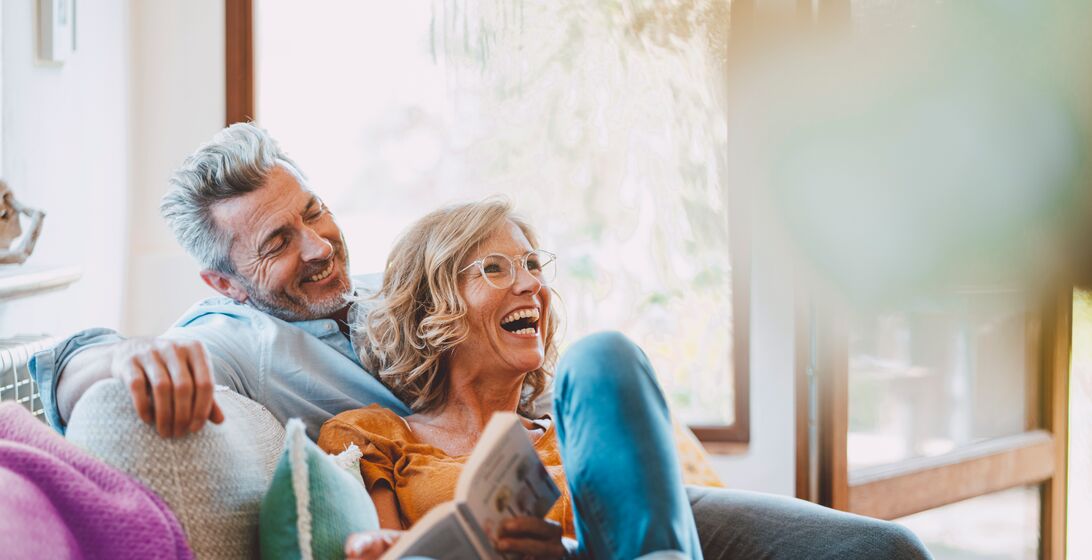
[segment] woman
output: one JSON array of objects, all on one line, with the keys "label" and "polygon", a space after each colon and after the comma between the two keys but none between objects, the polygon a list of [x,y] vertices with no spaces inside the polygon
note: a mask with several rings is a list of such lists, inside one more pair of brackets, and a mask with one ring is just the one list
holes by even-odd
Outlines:
[{"label": "woman", "polygon": [[895,524],[835,511],[799,500],[750,492],[683,487],[666,405],[644,352],[616,332],[596,334],[575,343],[557,364],[552,415],[536,413],[534,403],[547,387],[556,353],[554,334],[557,324],[550,287],[552,254],[539,249],[533,230],[504,203],[496,200],[450,207],[431,213],[411,227],[391,252],[376,306],[355,330],[364,366],[377,374],[415,413],[404,419],[376,406],[340,414],[323,425],[318,444],[329,452],[339,452],[353,442],[365,452],[360,467],[384,530],[351,536],[345,547],[349,556],[375,558],[433,506],[452,499],[458,474],[493,412],[518,412],[531,442],[564,495],[545,520],[520,518],[501,528],[495,543],[499,551],[525,557],[551,558],[563,555],[562,536],[570,537],[570,551],[592,558],[703,558],[757,558],[918,559],[931,557],[914,534]]},{"label": "woman", "polygon": [[[407,529],[432,507],[453,498],[457,476],[490,417],[497,411],[517,412],[538,453],[563,494],[546,519],[518,518],[499,530],[495,544],[499,551],[530,557],[554,558],[566,554],[561,537],[575,538],[580,552],[595,558],[702,558],[696,530],[674,450],[668,410],[644,354],[620,335],[607,333],[588,338],[574,346],[560,367],[552,417],[536,415],[534,403],[548,385],[556,352],[554,336],[557,325],[549,286],[553,255],[540,249],[530,226],[512,214],[507,202],[492,201],[448,207],[432,213],[416,223],[391,251],[376,308],[367,315],[360,343],[362,362],[416,412],[405,419],[376,406],[340,414],[323,425],[318,444],[328,451],[340,451],[353,442],[365,451],[361,469],[385,530]],[[347,546],[367,541],[369,556],[387,547],[393,533],[367,535]]]}]

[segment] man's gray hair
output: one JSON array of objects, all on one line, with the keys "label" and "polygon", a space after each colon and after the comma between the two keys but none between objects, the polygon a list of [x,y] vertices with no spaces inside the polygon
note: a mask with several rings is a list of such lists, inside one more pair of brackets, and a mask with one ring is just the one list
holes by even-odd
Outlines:
[{"label": "man's gray hair", "polygon": [[264,130],[250,123],[238,123],[227,127],[185,160],[169,179],[170,189],[161,201],[160,210],[179,243],[207,269],[230,275],[236,272],[229,255],[232,239],[230,233],[219,230],[212,216],[212,207],[217,203],[250,193],[263,185],[277,164],[283,164],[302,178],[298,168],[279,148],[271,136]]}]

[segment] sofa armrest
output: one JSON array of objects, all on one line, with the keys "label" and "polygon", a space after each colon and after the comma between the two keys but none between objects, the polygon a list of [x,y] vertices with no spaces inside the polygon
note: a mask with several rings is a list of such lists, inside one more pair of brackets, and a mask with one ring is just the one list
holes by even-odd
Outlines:
[{"label": "sofa armrest", "polygon": [[226,418],[221,425],[209,423],[199,432],[175,439],[162,438],[137,416],[128,392],[119,380],[110,379],[99,382],[89,389],[77,404],[68,423],[66,438],[113,466],[129,474],[153,490],[170,506],[186,532],[191,547],[198,558],[238,558],[255,556],[257,551],[258,510],[283,447],[284,429],[264,407],[226,388],[216,388],[215,397]]}]

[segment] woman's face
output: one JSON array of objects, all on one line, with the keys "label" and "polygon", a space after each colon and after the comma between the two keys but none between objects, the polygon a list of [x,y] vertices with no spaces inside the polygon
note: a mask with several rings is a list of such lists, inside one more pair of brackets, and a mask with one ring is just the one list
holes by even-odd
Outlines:
[{"label": "woman's face", "polygon": [[[515,282],[506,289],[495,288],[482,278],[478,267],[472,267],[461,275],[459,287],[467,306],[469,334],[466,340],[457,347],[451,358],[452,362],[465,360],[465,364],[485,372],[503,372],[523,374],[541,367],[545,358],[545,337],[551,292],[525,269],[517,264]],[[496,253],[516,259],[534,249],[519,227],[511,221],[507,221],[483,242],[478,250],[459,265],[462,268],[487,255]]]}]

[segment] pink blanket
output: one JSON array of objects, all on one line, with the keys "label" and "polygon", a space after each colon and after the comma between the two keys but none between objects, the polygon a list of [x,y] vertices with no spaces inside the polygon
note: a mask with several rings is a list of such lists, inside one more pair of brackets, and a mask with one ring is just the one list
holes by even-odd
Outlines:
[{"label": "pink blanket", "polygon": [[0,403],[0,557],[15,559],[33,558],[190,559],[192,555],[179,522],[159,497],[136,481],[77,448],[34,418],[22,407],[13,403]]}]

